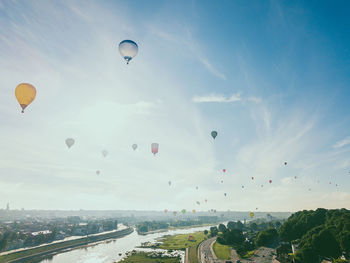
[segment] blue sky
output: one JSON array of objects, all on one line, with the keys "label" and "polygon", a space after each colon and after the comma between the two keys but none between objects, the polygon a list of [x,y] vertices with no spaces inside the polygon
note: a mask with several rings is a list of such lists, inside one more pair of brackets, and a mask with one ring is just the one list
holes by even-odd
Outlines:
[{"label": "blue sky", "polygon": [[[0,67],[1,71],[0,128],[0,206],[5,207],[8,200],[15,208],[72,209],[147,209],[250,210],[257,207],[262,211],[293,211],[303,209],[350,207],[350,110],[348,102],[350,98],[350,20],[348,16],[350,5],[347,1],[262,1],[258,2],[232,1],[40,1],[32,2],[2,1],[0,5]],[[13,91],[21,82],[30,82],[37,88],[37,97],[22,116]],[[139,53],[127,67],[118,52],[118,42],[130,38],[139,44]],[[152,142],[160,142],[159,154],[154,158],[149,147]],[[68,151],[64,144],[66,137],[76,138],[76,144]],[[209,136],[212,129],[219,132],[215,141]],[[109,150],[108,158],[102,158],[102,149]],[[140,146],[135,152],[130,148],[135,142]],[[224,168],[228,169],[225,175],[220,171]],[[167,183],[170,179],[173,183],[170,188]],[[98,177],[95,170],[102,170]]]}]

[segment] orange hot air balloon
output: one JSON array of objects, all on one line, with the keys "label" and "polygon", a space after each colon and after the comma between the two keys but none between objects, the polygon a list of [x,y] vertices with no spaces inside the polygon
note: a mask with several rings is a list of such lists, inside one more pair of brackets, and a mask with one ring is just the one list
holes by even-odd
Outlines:
[{"label": "orange hot air balloon", "polygon": [[15,90],[15,95],[17,100],[22,108],[22,113],[24,113],[24,109],[35,99],[36,95],[36,90],[34,86],[28,83],[22,83],[18,85]]}]

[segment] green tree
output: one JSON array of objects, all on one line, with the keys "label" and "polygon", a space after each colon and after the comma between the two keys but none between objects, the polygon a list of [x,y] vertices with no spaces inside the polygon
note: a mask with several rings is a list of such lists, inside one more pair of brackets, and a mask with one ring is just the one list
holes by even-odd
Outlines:
[{"label": "green tree", "polygon": [[277,230],[273,228],[272,228],[259,232],[255,240],[256,245],[259,246],[266,246],[272,243],[278,236]]}]

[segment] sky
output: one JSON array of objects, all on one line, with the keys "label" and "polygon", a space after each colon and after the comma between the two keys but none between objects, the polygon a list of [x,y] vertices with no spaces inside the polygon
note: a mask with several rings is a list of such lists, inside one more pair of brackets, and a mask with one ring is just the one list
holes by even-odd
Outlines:
[{"label": "sky", "polygon": [[[206,211],[210,209],[244,211],[294,211],[319,208],[350,208],[350,25],[348,1],[164,1],[10,1],[0,1],[0,144],[0,207],[5,208],[8,201],[13,209],[108,209],[167,210],[194,209]],[[38,92],[35,101],[22,113],[14,94],[15,87],[22,82],[32,83]],[[118,44],[125,39],[132,39],[140,46],[137,56],[127,65],[119,53]],[[159,143],[159,153],[153,157],[150,145],[154,142]],[[75,145],[68,150],[64,139],[75,138]],[[214,130],[219,133],[215,141],[209,133]],[[108,150],[108,157],[102,157],[102,150]],[[130,145],[135,143],[139,146],[135,152]]]}]

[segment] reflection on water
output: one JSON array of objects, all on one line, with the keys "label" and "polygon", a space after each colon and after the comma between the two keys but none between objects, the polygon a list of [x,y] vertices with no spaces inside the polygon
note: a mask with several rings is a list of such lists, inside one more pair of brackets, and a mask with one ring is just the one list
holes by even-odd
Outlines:
[{"label": "reflection on water", "polygon": [[[209,229],[209,227],[197,227],[195,228],[172,230],[166,232],[150,234],[145,236],[141,235],[138,235],[136,231],[129,235],[115,240],[111,240],[100,243],[90,246],[76,249],[65,252],[51,256],[46,256],[44,260],[36,259],[35,262],[46,263],[108,263],[117,262],[124,257],[126,252],[134,250],[134,249],[141,250],[135,247],[142,245],[140,243],[149,242],[154,242],[158,238],[165,235],[182,234],[191,233],[195,231],[204,231],[205,229]],[[117,255],[122,252],[121,256]]]}]

